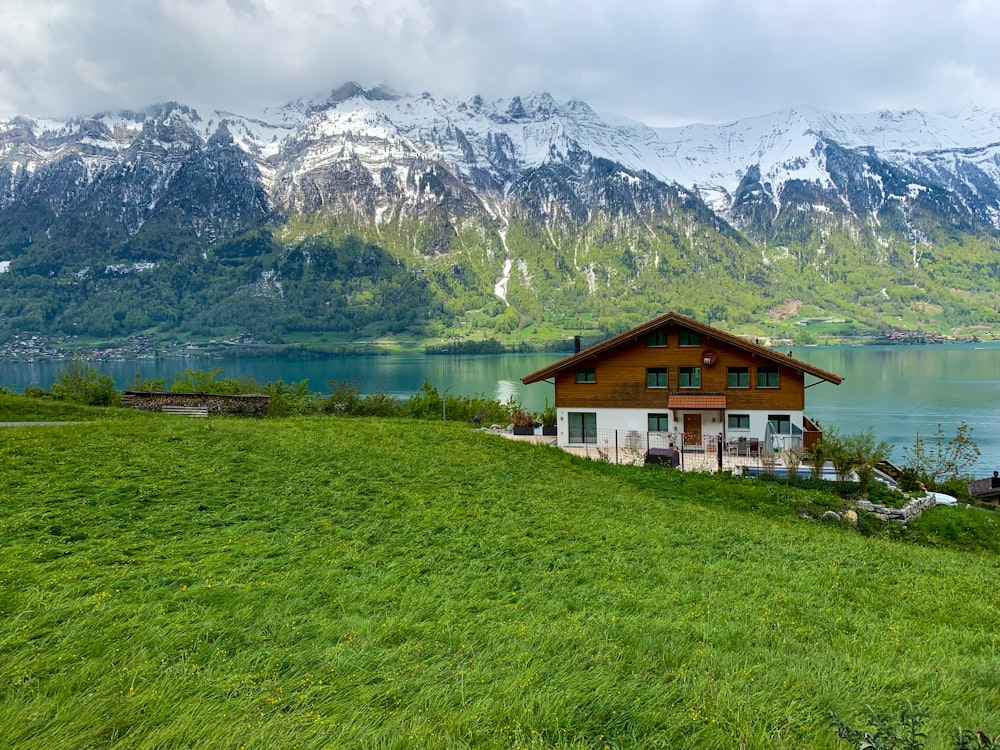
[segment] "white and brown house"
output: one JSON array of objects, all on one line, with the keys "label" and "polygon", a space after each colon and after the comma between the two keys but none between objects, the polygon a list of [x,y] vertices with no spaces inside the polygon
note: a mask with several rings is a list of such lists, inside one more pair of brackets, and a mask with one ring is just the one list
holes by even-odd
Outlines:
[{"label": "white and brown house", "polygon": [[797,444],[808,449],[823,436],[818,426],[805,415],[805,389],[820,383],[841,384],[843,377],[676,313],[671,312],[583,350],[522,378],[523,383],[554,382],[559,446],[616,445],[623,434],[644,439],[649,448],[652,436],[691,448],[714,445],[721,435],[727,447],[776,451]]}]

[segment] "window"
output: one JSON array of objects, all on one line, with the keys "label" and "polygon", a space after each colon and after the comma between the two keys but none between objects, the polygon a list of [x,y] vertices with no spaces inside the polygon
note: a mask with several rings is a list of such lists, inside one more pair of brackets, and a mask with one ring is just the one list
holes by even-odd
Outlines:
[{"label": "window", "polygon": [[700,371],[701,367],[681,367],[679,373],[679,388],[701,388]]},{"label": "window", "polygon": [[729,367],[727,371],[727,388],[749,388],[749,367]]},{"label": "window", "polygon": [[789,415],[769,415],[768,418],[772,431],[779,434],[791,434],[791,421]]},{"label": "window", "polygon": [[668,388],[667,368],[649,368],[647,371],[647,388]]},{"label": "window", "polygon": [[596,413],[591,413],[569,412],[567,415],[568,421],[569,439],[569,443],[597,443]]},{"label": "window", "polygon": [[747,414],[728,414],[728,430],[749,430],[750,426],[750,416]]},{"label": "window", "polygon": [[684,329],[679,329],[679,346],[700,346],[700,335]]},{"label": "window", "polygon": [[757,388],[779,388],[779,369],[776,365],[775,367],[757,367]]},{"label": "window", "polygon": [[650,413],[648,416],[648,431],[653,432],[670,432],[670,414],[654,413]]},{"label": "window", "polygon": [[662,330],[648,335],[646,341],[647,347],[667,347],[667,330]]},{"label": "window", "polygon": [[576,383],[596,383],[596,372],[595,368],[578,368],[576,375]]}]

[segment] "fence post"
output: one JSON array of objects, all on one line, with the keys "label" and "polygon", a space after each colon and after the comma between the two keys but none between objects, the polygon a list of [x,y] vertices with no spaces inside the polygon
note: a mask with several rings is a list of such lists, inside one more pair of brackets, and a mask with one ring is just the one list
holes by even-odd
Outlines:
[{"label": "fence post", "polygon": [[723,436],[720,432],[717,437],[717,460],[718,470],[721,472],[723,468]]},{"label": "fence post", "polygon": [[615,463],[618,464],[620,463],[619,456],[619,432],[616,428],[615,433]]}]

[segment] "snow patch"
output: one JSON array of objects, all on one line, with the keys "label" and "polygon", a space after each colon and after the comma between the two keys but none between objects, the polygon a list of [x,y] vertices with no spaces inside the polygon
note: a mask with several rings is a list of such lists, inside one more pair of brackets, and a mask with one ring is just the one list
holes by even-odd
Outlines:
[{"label": "snow patch", "polygon": [[590,295],[595,295],[597,291],[596,272],[593,264],[591,262],[583,271],[583,272],[588,284],[588,290]]},{"label": "snow patch", "polygon": [[505,257],[501,278],[496,283],[494,289],[494,294],[508,304],[507,297],[513,262],[509,255]]}]

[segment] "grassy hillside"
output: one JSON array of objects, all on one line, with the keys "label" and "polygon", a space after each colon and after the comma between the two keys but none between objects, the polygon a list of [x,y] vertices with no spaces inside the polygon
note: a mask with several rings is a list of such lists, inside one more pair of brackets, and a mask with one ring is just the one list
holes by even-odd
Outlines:
[{"label": "grassy hillside", "polygon": [[957,725],[1000,732],[996,555],[924,548],[798,518],[797,510],[829,499],[775,484],[597,464],[448,424],[348,419],[204,420],[110,411],[78,426],[0,429],[0,737],[16,748],[413,748],[842,747],[827,721],[831,710],[853,722],[865,717],[865,704],[892,710],[910,700],[931,712],[929,747],[948,747]]}]

